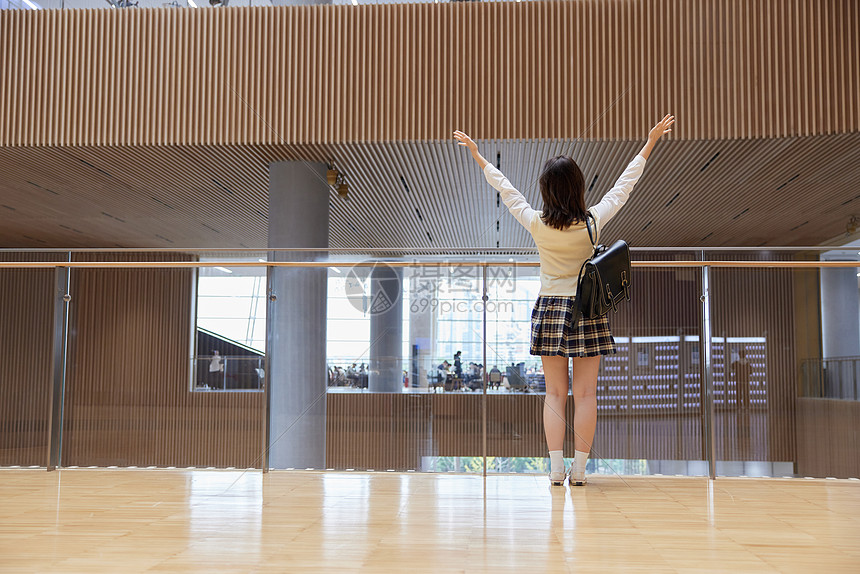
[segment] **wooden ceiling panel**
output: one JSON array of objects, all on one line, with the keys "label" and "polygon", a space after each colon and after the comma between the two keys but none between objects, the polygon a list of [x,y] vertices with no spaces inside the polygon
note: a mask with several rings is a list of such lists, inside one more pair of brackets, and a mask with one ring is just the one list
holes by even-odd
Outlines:
[{"label": "wooden ceiling panel", "polygon": [[[330,188],[330,241],[331,247],[448,249],[466,247],[530,247],[532,239],[511,217],[465,149],[450,141],[438,143],[349,144],[305,146],[170,146],[55,148],[0,148],[0,245],[7,247],[209,247],[266,248],[268,227],[267,198],[268,165],[275,161],[335,162],[350,184],[349,199],[343,200]],[[860,216],[860,133],[817,137],[727,141],[668,141],[658,144],[628,204],[607,228],[606,240],[621,236],[636,245],[663,246],[804,245],[821,243],[844,233],[850,215]],[[599,201],[641,146],[638,142],[548,141],[479,141],[480,151],[503,171],[537,209],[541,205],[536,179],[545,159],[564,152],[573,156],[584,170],[590,205]]]}]

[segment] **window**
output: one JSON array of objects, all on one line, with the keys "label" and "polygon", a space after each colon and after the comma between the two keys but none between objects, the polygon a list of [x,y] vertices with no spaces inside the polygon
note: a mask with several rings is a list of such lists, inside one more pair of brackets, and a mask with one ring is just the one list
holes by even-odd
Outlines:
[{"label": "window", "polygon": [[192,389],[198,391],[262,391],[265,372],[266,317],[266,297],[267,275],[265,267],[203,267],[198,270],[196,297],[196,326],[194,336],[194,352],[192,358]]}]

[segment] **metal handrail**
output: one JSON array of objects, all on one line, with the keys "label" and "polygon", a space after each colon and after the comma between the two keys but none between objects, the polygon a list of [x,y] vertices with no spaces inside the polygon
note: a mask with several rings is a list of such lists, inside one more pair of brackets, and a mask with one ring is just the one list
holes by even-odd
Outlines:
[{"label": "metal handrail", "polygon": [[[247,253],[280,252],[351,253],[359,254],[374,253],[411,253],[442,256],[464,252],[487,254],[506,254],[511,253],[538,254],[537,248],[528,247],[493,248],[475,247],[464,247],[440,249],[414,247],[344,248],[271,248],[267,247],[251,248],[226,248],[222,247],[204,248],[160,247],[156,248],[146,247],[135,248],[97,247],[95,248],[0,248],[0,254],[7,253],[185,253]],[[711,247],[674,246],[630,246],[630,252],[734,252],[815,251],[860,251],[853,247],[817,245],[818,246],[783,246],[763,247],[741,246]]]},{"label": "metal handrail", "polygon": [[[197,268],[220,267],[293,267],[324,268],[347,265],[351,267],[374,267],[381,263],[393,267],[540,267],[539,261],[492,261],[486,260],[464,261],[400,261],[387,259],[382,260],[347,261],[343,260],[313,261],[259,261],[255,262],[245,261],[138,261],[134,262],[104,261],[96,261],[0,262],[0,269],[44,269],[61,267],[68,268]],[[712,261],[631,261],[633,267],[652,268],[696,268],[709,267],[732,268],[845,268],[860,267],[860,261],[736,261],[714,260]]]}]

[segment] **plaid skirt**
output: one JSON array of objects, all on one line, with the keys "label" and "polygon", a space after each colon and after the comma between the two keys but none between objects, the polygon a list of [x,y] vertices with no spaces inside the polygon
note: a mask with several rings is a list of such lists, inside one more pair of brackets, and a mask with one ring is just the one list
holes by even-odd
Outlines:
[{"label": "plaid skirt", "polygon": [[572,357],[587,357],[612,354],[616,353],[616,346],[609,327],[608,316],[592,319],[581,318],[577,326],[572,328],[573,309],[575,298],[571,296],[539,296],[532,311],[531,320],[531,335],[530,354]]}]

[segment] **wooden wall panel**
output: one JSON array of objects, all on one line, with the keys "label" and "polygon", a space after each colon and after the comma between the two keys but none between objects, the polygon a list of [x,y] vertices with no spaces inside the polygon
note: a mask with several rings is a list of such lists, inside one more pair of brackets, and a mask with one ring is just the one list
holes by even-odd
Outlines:
[{"label": "wooden wall panel", "polygon": [[860,428],[860,402],[831,399],[809,398],[797,398],[797,472],[803,476],[847,478],[860,478],[860,438],[857,433]]},{"label": "wooden wall panel", "polygon": [[585,0],[577,2],[515,2],[264,7],[193,10],[158,9],[126,10],[0,11],[2,89],[0,100],[0,145],[248,144],[445,140],[456,127],[482,139],[581,138],[592,139],[638,139],[653,119],[670,110],[679,116],[676,137],[687,139],[755,138],[852,132],[860,128],[860,6],[848,0],[719,0]]},{"label": "wooden wall panel", "polygon": [[64,465],[175,466],[260,467],[263,437],[264,393],[202,393],[189,391],[191,308],[193,270],[99,269],[76,269],[72,276],[69,360],[63,457]]},{"label": "wooden wall panel", "polygon": [[52,365],[54,274],[52,270],[26,270],[4,269],[0,271],[0,466],[18,465],[23,466],[46,466],[48,459],[48,432],[50,412],[51,369]]}]

